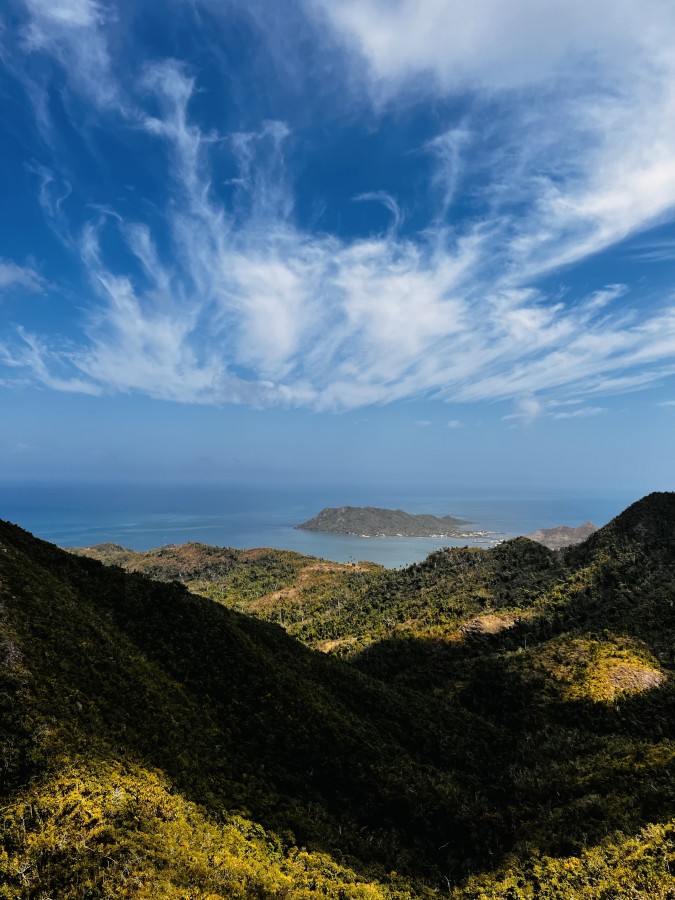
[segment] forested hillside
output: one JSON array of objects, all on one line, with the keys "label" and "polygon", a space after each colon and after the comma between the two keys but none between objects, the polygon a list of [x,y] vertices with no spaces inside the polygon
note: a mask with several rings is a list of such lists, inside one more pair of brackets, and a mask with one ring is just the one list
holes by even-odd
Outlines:
[{"label": "forested hillside", "polygon": [[[658,494],[640,501],[581,545],[556,553],[522,538],[490,550],[442,550],[403,572],[330,564],[272,550],[250,554],[191,545],[143,559],[113,546],[105,550],[113,568],[60,550],[7,523],[0,524],[0,786],[4,826],[0,865],[0,898],[168,897],[173,898],[475,898],[672,898],[675,894],[675,688],[675,494]],[[226,603],[283,623],[308,643],[343,654],[316,653],[275,625],[224,607]],[[148,569],[173,584],[122,571],[119,564]],[[220,602],[191,593],[175,579],[212,591]]]}]

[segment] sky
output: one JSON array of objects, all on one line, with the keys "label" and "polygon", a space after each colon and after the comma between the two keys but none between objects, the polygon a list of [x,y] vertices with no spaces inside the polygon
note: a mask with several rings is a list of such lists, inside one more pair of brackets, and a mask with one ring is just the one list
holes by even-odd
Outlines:
[{"label": "sky", "polygon": [[675,14],[670,0],[296,0],[121,0],[6,0],[0,9],[0,185],[0,480],[266,484],[498,484],[507,487],[672,489],[675,452]]}]

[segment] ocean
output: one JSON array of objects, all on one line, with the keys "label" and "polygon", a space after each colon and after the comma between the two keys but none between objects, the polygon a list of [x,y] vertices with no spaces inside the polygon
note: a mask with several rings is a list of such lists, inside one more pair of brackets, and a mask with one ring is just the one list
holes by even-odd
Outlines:
[{"label": "ocean", "polygon": [[[499,541],[557,525],[577,525],[590,520],[600,527],[640,497],[623,492],[502,491],[484,488],[432,492],[357,488],[276,489],[188,486],[14,485],[0,485],[0,518],[14,522],[38,536],[66,548],[112,542],[137,550],[192,541],[237,548],[269,547],[294,551],[339,562],[373,561],[388,567],[401,567],[424,559],[430,552],[444,546],[493,546]],[[345,505],[401,508],[408,512],[455,516],[470,521],[467,530],[492,532],[480,538],[363,538],[355,536],[308,532],[294,528],[324,507]]]}]

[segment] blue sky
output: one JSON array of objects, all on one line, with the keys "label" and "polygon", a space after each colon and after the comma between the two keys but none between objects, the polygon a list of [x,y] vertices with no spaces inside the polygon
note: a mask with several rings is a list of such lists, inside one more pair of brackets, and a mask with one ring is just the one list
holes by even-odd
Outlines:
[{"label": "blue sky", "polygon": [[670,0],[477,0],[469,5],[455,0],[174,0],[115,4],[82,0],[10,0],[0,14],[0,96],[3,108],[0,233],[0,465],[6,479],[259,482],[500,483],[513,486],[671,488],[675,445],[675,18]]}]

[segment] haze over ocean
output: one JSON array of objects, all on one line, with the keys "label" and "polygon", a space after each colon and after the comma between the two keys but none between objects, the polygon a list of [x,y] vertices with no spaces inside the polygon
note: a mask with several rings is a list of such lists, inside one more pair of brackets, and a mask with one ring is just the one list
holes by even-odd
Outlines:
[{"label": "haze over ocean", "polygon": [[[411,564],[441,546],[492,546],[495,541],[557,525],[578,525],[590,519],[601,526],[638,497],[627,493],[538,491],[508,492],[485,488],[414,493],[400,489],[278,489],[138,486],[93,487],[82,485],[45,485],[0,486],[1,514],[42,538],[66,547],[86,546],[110,541],[137,550],[190,541],[240,548],[267,547],[292,550],[341,562],[368,560],[392,567]],[[481,539],[366,538],[301,531],[294,528],[325,506],[366,505],[400,508],[413,513],[451,514],[471,521],[466,530],[483,530],[497,533]]]}]

